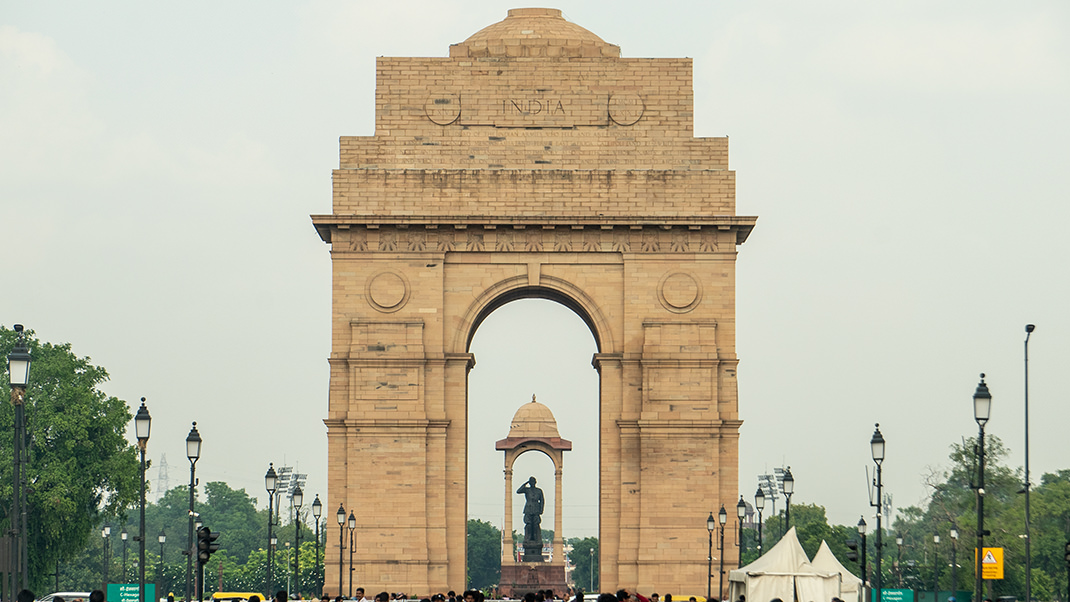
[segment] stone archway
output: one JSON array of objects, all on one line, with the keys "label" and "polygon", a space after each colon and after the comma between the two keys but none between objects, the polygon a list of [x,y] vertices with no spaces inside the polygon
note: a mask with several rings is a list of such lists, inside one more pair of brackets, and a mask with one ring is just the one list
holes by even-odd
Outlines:
[{"label": "stone archway", "polygon": [[[467,348],[480,321],[501,304],[522,297],[549,297],[570,307],[588,323],[596,339],[600,418],[600,571],[604,586],[701,592],[706,582],[706,515],[739,497],[734,278],[736,249],[747,237],[757,218],[736,216],[734,174],[728,167],[726,138],[693,138],[691,59],[624,59],[619,49],[548,9],[514,9],[509,16],[451,47],[449,58],[378,58],[375,136],[342,138],[332,214],[312,216],[318,233],[331,247],[333,278],[331,377],[328,416],[328,507],[340,503],[358,516],[355,579],[367,587],[424,593],[464,587],[466,504],[466,449],[450,442],[467,441],[467,376],[475,361]],[[328,546],[325,584],[337,579],[338,550]]]}]

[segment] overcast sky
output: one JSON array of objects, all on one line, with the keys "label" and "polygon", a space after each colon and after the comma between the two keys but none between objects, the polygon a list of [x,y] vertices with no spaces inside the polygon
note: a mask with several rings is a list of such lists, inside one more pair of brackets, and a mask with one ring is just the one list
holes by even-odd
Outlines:
[{"label": "overcast sky", "polygon": [[[760,217],[737,259],[741,492],[751,500],[759,474],[789,464],[796,479],[795,503],[821,503],[834,523],[852,524],[868,510],[865,473],[873,424],[879,421],[888,445],[884,477],[897,507],[926,503],[925,474],[946,467],[949,445],[975,433],[971,399],[980,372],[986,372],[995,403],[989,429],[1011,448],[1010,464],[1023,463],[1023,325],[1037,324],[1030,346],[1031,469],[1035,476],[1069,466],[1065,451],[1070,409],[1059,370],[1070,363],[1070,242],[1065,232],[1070,219],[1070,5],[1065,2],[707,2],[560,2],[565,17],[621,47],[623,57],[693,57],[696,136],[730,136],[730,165],[738,174],[738,214]],[[447,56],[448,46],[503,18],[513,2],[435,0],[395,2],[8,2],[0,13],[0,223],[4,272],[0,324],[24,323],[46,341],[67,342],[112,374],[104,390],[131,402],[145,395],[154,420],[148,453],[156,465],[166,454],[171,487],[189,481],[183,441],[194,419],[204,439],[200,481],[223,480],[266,502],[262,478],[270,461],[310,474],[305,500],[325,495],[327,362],[330,346],[330,257],[307,216],[331,211],[331,169],[338,166],[338,136],[373,134],[375,56]],[[577,444],[566,458],[565,536],[597,533],[597,379],[590,363],[595,341],[578,317],[550,302],[522,301],[496,311],[475,335],[470,408],[486,432],[471,441],[469,515],[502,524],[502,456],[493,450],[516,408],[535,394],[557,414],[562,435]],[[536,474],[552,500],[552,472],[529,453],[516,472]]]}]

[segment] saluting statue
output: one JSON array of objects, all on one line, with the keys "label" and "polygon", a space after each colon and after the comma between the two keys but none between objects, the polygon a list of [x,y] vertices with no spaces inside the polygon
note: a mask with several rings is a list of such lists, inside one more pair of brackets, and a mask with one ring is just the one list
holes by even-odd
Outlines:
[{"label": "saluting statue", "polygon": [[542,490],[536,487],[536,480],[533,476],[516,491],[526,496],[526,502],[523,510],[525,527],[524,542],[537,542],[541,545],[541,517],[544,506],[544,498]]}]

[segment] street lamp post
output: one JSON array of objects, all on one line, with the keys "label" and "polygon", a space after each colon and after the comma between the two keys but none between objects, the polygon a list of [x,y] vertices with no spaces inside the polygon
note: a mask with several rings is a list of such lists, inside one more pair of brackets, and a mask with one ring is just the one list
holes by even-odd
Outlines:
[{"label": "street lamp post", "polygon": [[938,592],[939,576],[940,573],[939,568],[939,562],[938,555],[939,549],[940,537],[938,534],[933,536],[934,550],[934,574],[933,578],[934,582],[934,602],[939,602]]},{"label": "street lamp post", "polygon": [[789,466],[786,470],[782,482],[782,488],[786,498],[785,509],[785,520],[784,535],[790,527],[790,501],[794,488],[794,480]]},{"label": "street lamp post", "polygon": [[123,525],[120,535],[123,547],[122,560],[122,575],[120,579],[121,583],[126,583],[127,569],[127,559],[128,533],[126,527]]},{"label": "street lamp post", "polygon": [[166,541],[166,536],[164,531],[162,528],[158,536],[158,541],[160,545],[160,553],[158,561],[158,567],[156,581],[158,596],[159,598],[159,593],[162,589],[162,569],[164,561],[164,545]]},{"label": "street lamp post", "polygon": [[953,526],[950,531],[950,535],[952,539],[952,584],[951,588],[952,596],[956,596],[958,582],[957,579],[957,542],[959,537],[959,533],[956,526]]},{"label": "street lamp post", "polygon": [[870,505],[876,505],[876,539],[875,543],[876,559],[876,602],[882,602],[882,531],[882,465],[885,455],[885,441],[879,429],[879,423],[877,423],[871,441],[871,454],[876,466],[876,476],[875,480],[876,492],[876,501]]},{"label": "street lamp post", "polygon": [[111,527],[109,525],[105,525],[102,530],[103,546],[104,552],[103,575],[103,579],[105,590],[109,580],[110,551],[109,548]]},{"label": "street lamp post", "polygon": [[347,525],[349,533],[349,597],[352,598],[353,594],[353,574],[354,568],[353,564],[354,544],[354,531],[356,527],[356,520],[353,512],[351,509],[347,521]]},{"label": "street lamp post", "polygon": [[320,533],[319,529],[320,525],[320,518],[322,514],[322,504],[317,494],[312,505],[312,513],[316,522],[315,531],[315,557],[314,572],[317,595],[322,595],[322,588],[319,577],[320,573],[319,543]]},{"label": "street lamp post", "polygon": [[743,557],[745,549],[745,544],[743,536],[743,525],[746,514],[746,504],[743,499],[742,494],[736,506],[738,522],[738,537],[739,555],[738,566],[743,566]]},{"label": "street lamp post", "polygon": [[[145,403],[146,399],[142,396],[141,404],[134,418],[136,435],[140,454],[140,509],[139,534],[137,538],[139,545],[139,602],[146,602],[145,598],[146,526],[145,512],[146,504],[146,459],[147,443],[150,436],[151,424],[151,418]],[[126,575],[124,565],[124,580]],[[125,556],[125,543],[124,545],[124,558]]]},{"label": "street lamp post", "polygon": [[192,422],[191,430],[186,439],[187,456],[190,462],[189,508],[188,513],[188,530],[187,549],[185,553],[187,557],[187,565],[185,591],[185,600],[191,600],[192,588],[192,566],[194,555],[196,554],[194,537],[195,499],[195,489],[196,485],[195,472],[195,465],[200,456],[202,440],[196,427],[196,422]]},{"label": "street lamp post", "polygon": [[902,559],[902,550],[903,538],[901,533],[897,533],[896,538],[897,551],[896,570],[898,584],[898,588],[902,588],[902,569],[901,565]]},{"label": "street lamp post", "polygon": [[758,513],[758,532],[757,547],[759,558],[763,551],[763,524],[762,513],[765,503],[765,496],[761,487],[759,486],[755,494],[755,508]]},{"label": "street lamp post", "polygon": [[1026,602],[1032,602],[1031,595],[1031,554],[1030,485],[1029,451],[1029,410],[1028,347],[1030,335],[1036,327],[1032,324],[1027,324],[1025,328],[1026,336],[1024,343],[1024,419],[1025,427],[1024,484],[1023,488],[1025,496],[1025,548]]},{"label": "street lamp post", "polygon": [[267,536],[268,534],[267,564],[265,582],[265,591],[270,595],[274,589],[273,576],[273,546],[271,543],[273,536],[273,506],[274,498],[278,483],[278,477],[276,472],[273,467],[273,463],[269,463],[269,468],[265,475],[265,487],[268,494],[269,504]]},{"label": "street lamp post", "polygon": [[589,550],[589,555],[590,559],[589,566],[589,592],[593,592],[594,588],[593,581],[594,553],[595,553],[593,545]]},{"label": "street lamp post", "polygon": [[707,600],[711,600],[712,588],[712,563],[713,533],[716,527],[715,519],[711,511],[707,520],[707,525],[709,541],[708,555],[707,588]]},{"label": "street lamp post", "polygon": [[982,562],[984,554],[984,537],[987,533],[984,528],[984,473],[985,469],[984,440],[985,426],[990,417],[992,397],[984,380],[985,376],[982,372],[980,382],[977,387],[973,399],[975,420],[979,426],[979,430],[977,450],[979,470],[976,489],[977,529],[976,567],[974,601],[982,600],[983,571]]},{"label": "street lamp post", "polygon": [[727,522],[727,513],[722,503],[718,513],[718,521],[720,526],[719,567],[720,577],[718,599],[723,599],[724,563],[724,557],[725,551],[724,546],[725,530],[725,526]]},{"label": "street lamp post", "polygon": [[861,569],[862,574],[864,599],[868,601],[870,596],[865,595],[869,580],[868,566],[866,554],[867,554],[866,534],[867,524],[861,516],[856,527],[861,539]]},{"label": "street lamp post", "polygon": [[294,583],[294,592],[300,595],[301,589],[299,567],[299,551],[300,531],[301,523],[300,512],[303,501],[303,493],[299,485],[294,488],[291,498],[291,504],[294,510],[294,523],[295,528],[294,545],[294,561],[293,565]]},{"label": "street lamp post", "polygon": [[17,592],[29,587],[27,554],[28,550],[25,475],[26,451],[25,396],[30,374],[31,358],[23,333],[24,327],[20,324],[14,324],[13,328],[17,336],[16,343],[8,358],[9,383],[11,390],[11,401],[14,411],[13,460],[13,489],[11,518],[9,522],[9,531],[12,535],[10,558],[14,561],[11,572],[12,592]]},{"label": "street lamp post", "polygon": [[336,516],[339,529],[339,584],[338,595],[341,596],[343,589],[343,553],[345,549],[344,534],[344,525],[346,517],[344,506],[340,503]]}]

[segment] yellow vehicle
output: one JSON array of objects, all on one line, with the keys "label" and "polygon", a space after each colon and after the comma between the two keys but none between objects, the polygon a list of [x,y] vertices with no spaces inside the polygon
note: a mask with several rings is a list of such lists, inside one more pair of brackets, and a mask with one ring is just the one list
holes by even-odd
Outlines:
[{"label": "yellow vehicle", "polygon": [[212,594],[212,598],[213,602],[248,602],[252,596],[255,596],[262,602],[266,599],[262,594],[254,592],[217,592]]}]

